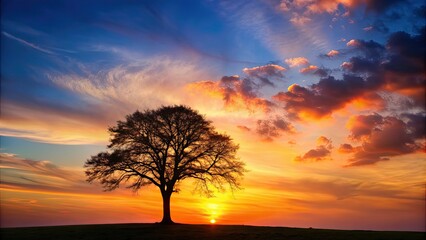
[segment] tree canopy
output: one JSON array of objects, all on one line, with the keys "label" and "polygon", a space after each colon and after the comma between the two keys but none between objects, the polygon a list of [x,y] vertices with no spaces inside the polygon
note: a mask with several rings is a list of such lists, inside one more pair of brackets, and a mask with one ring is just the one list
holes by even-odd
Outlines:
[{"label": "tree canopy", "polygon": [[233,189],[239,188],[241,178],[245,170],[244,163],[236,157],[238,147],[228,135],[218,133],[210,122],[193,109],[185,106],[166,106],[155,110],[137,111],[127,116],[125,121],[118,121],[117,125],[109,128],[111,139],[106,151],[91,157],[85,162],[87,181],[92,182],[98,179],[106,191],[110,191],[119,187],[122,183],[136,191],[142,187],[153,184],[159,188],[163,198],[163,223],[172,223],[170,215],[170,197],[172,193],[179,191],[179,183],[185,179],[195,179],[195,189],[208,195],[212,194],[212,187],[223,191],[226,185]]}]

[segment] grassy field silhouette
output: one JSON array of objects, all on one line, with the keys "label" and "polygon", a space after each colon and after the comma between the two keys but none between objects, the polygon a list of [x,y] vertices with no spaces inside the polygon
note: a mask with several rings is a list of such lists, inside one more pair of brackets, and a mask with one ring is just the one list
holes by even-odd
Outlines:
[{"label": "grassy field silhouette", "polygon": [[234,239],[255,240],[253,239],[284,240],[353,240],[357,239],[392,240],[410,240],[425,239],[426,234],[422,232],[380,231],[342,230],[335,230],[303,228],[271,227],[232,225],[201,225],[179,224],[170,225],[150,224],[106,224],[102,225],[84,225],[62,226],[36,227],[14,228],[1,228],[1,239],[6,240],[47,240],[51,239],[72,240],[78,239],[83,240],[125,240],[142,239],[146,240],[153,239],[173,239],[177,240],[198,239],[202,239],[206,240],[213,239],[229,240]]}]

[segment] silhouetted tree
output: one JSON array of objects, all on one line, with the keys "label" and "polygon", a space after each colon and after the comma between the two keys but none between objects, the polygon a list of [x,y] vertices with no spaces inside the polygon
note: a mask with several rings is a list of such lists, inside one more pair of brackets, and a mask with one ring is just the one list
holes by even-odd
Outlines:
[{"label": "silhouetted tree", "polygon": [[233,143],[231,138],[227,135],[216,132],[210,121],[206,120],[203,116],[186,106],[167,106],[155,110],[137,111],[127,116],[125,121],[118,121],[117,125],[109,128],[111,136],[107,151],[99,153],[86,161],[85,166],[88,183],[99,179],[106,191],[110,191],[119,187],[120,183],[128,182],[127,187],[136,191],[144,186],[153,184],[159,188],[163,199],[163,218],[161,223],[168,224],[173,223],[170,212],[170,199],[173,192],[179,192],[178,185],[182,180],[191,178],[195,180],[195,189],[207,194],[212,194],[211,187],[222,190],[226,184],[232,189],[239,188],[239,182],[244,172],[244,163],[236,158],[237,145]]}]

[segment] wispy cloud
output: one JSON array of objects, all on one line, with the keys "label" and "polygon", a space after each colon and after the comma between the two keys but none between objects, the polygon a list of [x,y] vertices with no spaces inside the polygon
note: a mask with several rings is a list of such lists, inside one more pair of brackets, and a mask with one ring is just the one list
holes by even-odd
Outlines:
[{"label": "wispy cloud", "polygon": [[157,7],[153,4],[143,3],[140,13],[142,14],[146,21],[151,23],[147,25],[143,24],[136,24],[129,22],[127,18],[112,19],[105,19],[96,23],[98,25],[108,30],[138,41],[144,41],[149,40],[156,43],[161,42],[170,45],[174,45],[184,51],[189,55],[194,55],[230,63],[235,63],[252,64],[256,62],[248,61],[241,59],[237,59],[232,56],[228,56],[227,52],[216,53],[204,48],[201,48],[191,41],[191,38],[178,28],[175,22],[170,19],[168,15],[162,12],[162,9]]},{"label": "wispy cloud", "polygon": [[107,135],[105,130],[107,125],[112,122],[114,115],[108,114],[108,110],[103,106],[96,106],[91,103],[87,103],[86,107],[81,109],[74,109],[64,105],[58,104],[54,104],[29,98],[24,101],[20,101],[6,100],[2,101],[2,119],[0,122],[0,133],[4,136],[10,136],[23,138],[39,142],[45,142],[59,144],[71,144],[100,143],[106,141]]},{"label": "wispy cloud", "polygon": [[[423,201],[421,193],[417,191],[420,188],[421,182],[415,181],[417,185],[409,182],[403,183],[408,187],[404,189],[394,185],[383,183],[377,183],[371,182],[367,179],[345,178],[339,178],[327,176],[317,177],[299,177],[293,178],[273,175],[268,177],[261,173],[255,173],[257,178],[257,179],[248,183],[248,188],[257,188],[263,186],[271,190],[280,190],[284,189],[288,192],[294,192],[303,193],[308,195],[313,194],[318,194],[327,195],[339,200],[351,198],[368,197],[373,197],[395,199],[407,199],[417,201]],[[262,180],[268,178],[268,181]]]},{"label": "wispy cloud", "polygon": [[138,109],[143,109],[172,104],[197,104],[197,99],[190,103],[185,96],[185,87],[186,83],[204,78],[209,74],[194,63],[181,60],[176,60],[166,57],[159,57],[146,60],[141,60],[120,65],[100,71],[94,71],[87,67],[84,73],[59,74],[50,72],[47,76],[59,91],[68,91],[83,102],[83,106],[77,106],[59,102],[50,102],[29,97],[18,101],[6,99],[2,101],[2,120],[0,124],[0,133],[6,136],[20,137],[37,141],[67,144],[99,143],[107,141],[107,127]]},{"label": "wispy cloud", "polygon": [[0,153],[0,167],[2,170],[2,188],[20,189],[58,192],[81,193],[90,191],[90,186],[84,182],[82,172],[62,169],[49,161],[39,161],[22,158],[14,154],[8,153]]},{"label": "wispy cloud", "polygon": [[42,36],[47,35],[46,33],[38,29],[36,29],[29,25],[23,24],[19,22],[7,20],[3,20],[5,21],[2,21],[3,29],[13,29],[13,31],[18,32],[25,34],[36,36]]},{"label": "wispy cloud", "polygon": [[32,48],[41,52],[52,55],[57,55],[56,53],[49,50],[45,48],[43,48],[33,43],[27,41],[23,39],[17,37],[4,31],[2,31],[2,34],[7,37],[13,40],[20,42],[20,43]]},{"label": "wispy cloud", "polygon": [[[220,3],[221,11],[220,13],[233,24],[262,42],[275,54],[279,57],[293,55],[302,50],[301,46],[311,46],[315,49],[327,49],[328,41],[321,30],[317,20],[305,26],[296,26],[282,23],[287,20],[288,16],[276,11],[277,6],[273,5],[273,1],[262,2],[230,1],[225,1]],[[307,23],[309,19],[299,18],[297,22],[303,22]]]},{"label": "wispy cloud", "polygon": [[95,99],[112,108],[126,109],[130,111],[140,108],[143,109],[149,107],[158,106],[162,104],[175,104],[182,100],[180,95],[182,87],[188,82],[197,80],[206,76],[206,72],[199,68],[194,63],[160,56],[151,58],[148,60],[140,60],[137,62],[125,63],[105,70],[84,75],[73,74],[67,75],[49,75],[50,79],[58,86],[71,91],[77,94]]}]

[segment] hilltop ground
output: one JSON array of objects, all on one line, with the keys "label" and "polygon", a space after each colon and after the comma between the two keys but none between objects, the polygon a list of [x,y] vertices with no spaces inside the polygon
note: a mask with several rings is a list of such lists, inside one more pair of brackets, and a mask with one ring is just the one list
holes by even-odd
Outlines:
[{"label": "hilltop ground", "polygon": [[200,239],[207,240],[212,239],[229,240],[233,239],[240,240],[258,240],[262,239],[273,240],[324,240],[322,239],[341,240],[369,239],[376,240],[406,240],[425,239],[425,232],[399,232],[377,231],[356,231],[294,228],[278,227],[266,227],[231,225],[199,225],[179,224],[166,226],[157,224],[108,224],[106,225],[86,225],[64,226],[38,227],[14,228],[1,228],[1,240],[55,240],[59,239],[64,240],[110,240],[125,240],[140,239],[147,240],[151,239],[168,240],[177,240]]}]

